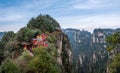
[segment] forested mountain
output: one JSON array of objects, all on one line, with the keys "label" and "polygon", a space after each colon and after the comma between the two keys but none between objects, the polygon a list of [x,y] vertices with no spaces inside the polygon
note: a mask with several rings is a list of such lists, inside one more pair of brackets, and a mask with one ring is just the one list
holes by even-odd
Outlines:
[{"label": "forested mountain", "polygon": [[1,37],[0,44],[0,73],[119,73],[120,71],[120,29],[114,29],[116,30],[110,29],[96,29],[91,33],[85,30],[71,29],[72,28],[62,30],[58,22],[50,16],[48,15],[39,15],[38,17],[34,18],[31,19],[26,26],[22,28],[16,33],[12,31],[4,32],[0,33],[0,39]]},{"label": "forested mountain", "polygon": [[118,29],[115,30],[111,29],[95,29],[93,33],[87,32],[89,31],[82,30],[82,31],[75,29],[63,29],[63,33],[64,32],[68,35],[72,49],[73,53],[74,65],[76,72],[77,73],[106,73],[107,71],[108,54],[106,47],[108,46],[108,43],[106,43],[106,38],[114,33],[115,32],[120,30]]},{"label": "forested mountain", "polygon": [[27,26],[22,28],[16,33],[15,33],[12,31],[6,32],[0,42],[0,73],[72,73],[72,53],[69,41],[67,35],[62,32],[60,26],[58,22],[50,16],[48,15],[39,15],[38,17],[34,18],[33,18],[28,22]]}]

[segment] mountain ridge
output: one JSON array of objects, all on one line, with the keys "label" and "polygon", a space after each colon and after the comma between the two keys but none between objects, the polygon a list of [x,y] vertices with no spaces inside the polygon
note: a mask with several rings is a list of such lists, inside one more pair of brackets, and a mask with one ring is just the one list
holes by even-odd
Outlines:
[{"label": "mountain ridge", "polygon": [[119,31],[120,31],[118,27],[118,29],[94,29],[93,33],[89,32],[85,30],[81,30],[83,31],[77,29],[73,29],[69,28],[70,29],[63,29],[63,32],[67,34],[70,41],[71,47],[72,47],[73,57],[75,63],[77,67],[75,68],[77,72],[75,73],[106,73],[107,65],[108,56],[108,52],[107,52],[106,48],[108,45],[106,42],[106,38],[114,33],[114,32]]}]

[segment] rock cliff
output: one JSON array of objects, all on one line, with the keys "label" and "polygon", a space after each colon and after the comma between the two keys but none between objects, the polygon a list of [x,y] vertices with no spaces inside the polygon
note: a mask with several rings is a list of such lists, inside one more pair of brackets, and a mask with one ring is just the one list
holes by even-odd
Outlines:
[{"label": "rock cliff", "polygon": [[58,54],[57,61],[62,67],[62,71],[63,69],[62,73],[72,73],[72,60],[73,60],[72,56],[72,52],[69,41],[67,35],[66,35],[62,32],[61,31],[58,35],[57,40],[57,48],[58,46],[57,50]]}]

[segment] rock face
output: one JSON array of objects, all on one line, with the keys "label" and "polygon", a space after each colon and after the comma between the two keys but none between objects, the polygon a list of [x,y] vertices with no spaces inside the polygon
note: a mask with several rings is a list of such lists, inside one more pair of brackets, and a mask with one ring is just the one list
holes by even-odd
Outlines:
[{"label": "rock face", "polygon": [[[73,53],[73,57],[74,59],[78,58],[79,53],[86,53],[81,50],[84,50],[84,48],[87,49],[90,45],[91,37],[91,33],[87,31],[84,30],[82,31],[75,29],[67,29],[62,31],[67,34],[70,41],[70,42],[72,49]],[[78,47],[80,48],[82,49],[78,49]]]},{"label": "rock face", "polygon": [[112,34],[113,32],[113,30],[111,29],[95,29],[92,35],[92,43],[107,43],[105,41],[106,37]]},{"label": "rock face", "polygon": [[58,57],[57,60],[60,65],[62,65],[62,59],[61,55],[62,51],[62,47],[63,43],[62,44],[63,36],[62,34],[59,34],[59,37],[57,38],[59,38],[57,42],[58,50],[57,49],[58,53]]},{"label": "rock face", "polygon": [[63,33],[64,32],[67,34],[70,41],[71,47],[72,47],[73,57],[74,61],[72,62],[75,63],[74,67],[76,71],[76,73],[106,73],[106,72],[108,57],[109,56],[107,51],[106,50],[106,46],[108,45],[105,40],[106,40],[106,37],[110,35],[116,31],[118,30],[116,29],[117,30],[109,29],[95,29],[93,33],[87,32],[89,31],[82,30],[82,31],[75,29],[63,29]]},{"label": "rock face", "polygon": [[62,67],[62,73],[72,73],[72,59],[73,61],[72,56],[72,52],[69,41],[67,35],[65,35],[65,34],[61,32],[60,34],[59,32],[57,39],[58,39],[57,42],[57,48],[58,46],[57,50],[58,54],[57,61]]}]

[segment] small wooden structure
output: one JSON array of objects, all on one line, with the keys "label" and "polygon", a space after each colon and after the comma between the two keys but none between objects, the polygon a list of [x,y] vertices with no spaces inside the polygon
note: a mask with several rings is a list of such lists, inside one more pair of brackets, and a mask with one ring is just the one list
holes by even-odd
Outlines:
[{"label": "small wooden structure", "polygon": [[23,42],[20,44],[24,46],[24,49],[26,49],[30,51],[32,51],[32,43],[27,42]]},{"label": "small wooden structure", "polygon": [[33,48],[40,47],[40,46],[47,47],[48,46],[48,42],[46,41],[47,37],[47,35],[43,33],[44,34],[38,35],[37,34],[36,38],[32,38],[31,41],[32,42],[23,42],[20,44],[24,46],[24,49],[26,49],[30,51],[32,51]]},{"label": "small wooden structure", "polygon": [[47,37],[47,35],[43,33],[44,34],[36,36],[36,38],[32,38],[32,44],[38,46],[38,47],[41,46],[46,46],[47,47],[48,46],[48,42],[46,41]]}]

